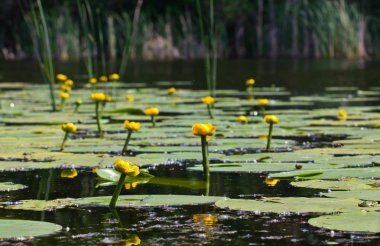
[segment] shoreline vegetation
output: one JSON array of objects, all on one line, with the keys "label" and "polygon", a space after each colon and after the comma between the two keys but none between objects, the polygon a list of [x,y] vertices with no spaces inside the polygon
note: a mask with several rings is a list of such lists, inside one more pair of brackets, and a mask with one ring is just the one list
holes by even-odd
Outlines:
[{"label": "shoreline vegetation", "polygon": [[[59,3],[55,1],[41,1],[44,7],[46,22],[54,59],[59,61],[72,60],[87,60],[86,64],[93,70],[104,70],[104,62],[110,60],[122,60],[121,71],[129,59],[159,60],[204,58],[208,56],[209,49],[204,46],[204,34],[214,37],[211,47],[215,57],[222,58],[290,57],[364,59],[377,58],[380,52],[379,44],[380,38],[380,23],[376,13],[380,6],[376,1],[324,0],[296,0],[276,1],[272,0],[200,1],[200,6],[194,1],[161,3],[153,1],[138,0],[125,2],[121,1],[104,1],[68,0]],[[1,48],[0,59],[7,60],[19,60],[36,57],[37,51],[28,32],[28,21],[37,2],[31,1],[7,1],[0,7],[4,20],[0,28],[0,44]],[[206,14],[213,5],[213,18],[204,18],[204,27],[212,26],[208,33],[200,28],[198,14],[200,8]]]}]

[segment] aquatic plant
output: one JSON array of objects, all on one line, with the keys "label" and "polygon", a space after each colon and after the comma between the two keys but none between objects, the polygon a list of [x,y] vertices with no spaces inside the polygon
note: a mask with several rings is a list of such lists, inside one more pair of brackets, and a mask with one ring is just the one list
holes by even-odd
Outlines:
[{"label": "aquatic plant", "polygon": [[115,206],[121,191],[124,184],[125,178],[128,176],[135,177],[140,174],[140,170],[138,166],[133,164],[132,162],[120,159],[117,159],[114,164],[114,169],[120,173],[120,177],[117,185],[109,205],[112,208],[116,207]]},{"label": "aquatic plant", "polygon": [[172,87],[171,87],[167,90],[167,94],[170,95],[174,95],[172,94],[176,93],[176,88]]},{"label": "aquatic plant", "polygon": [[144,110],[144,114],[150,116],[151,118],[152,126],[155,127],[156,125],[155,116],[159,114],[159,112],[158,108],[153,107],[149,107],[151,108],[148,108]]},{"label": "aquatic plant", "polygon": [[61,92],[60,95],[61,100],[60,109],[63,110],[65,101],[70,97],[70,94],[66,92]]},{"label": "aquatic plant", "polygon": [[80,105],[84,104],[82,103],[84,102],[80,99],[78,99],[77,101],[76,99],[74,112],[77,113],[79,109]]},{"label": "aquatic plant", "polygon": [[206,124],[201,124],[197,123],[199,124],[194,124],[192,127],[192,134],[196,136],[200,136],[201,138],[202,153],[203,161],[202,160],[203,168],[203,172],[206,177],[210,176],[209,175],[209,159],[207,136],[213,136],[216,130],[216,127],[210,123]]},{"label": "aquatic plant", "polygon": [[100,103],[104,102],[106,99],[106,95],[103,93],[93,93],[91,94],[91,98],[95,103],[95,109],[96,119],[98,130],[99,137],[102,137],[103,135],[103,133],[100,120],[101,116],[100,115],[100,108],[99,110]]},{"label": "aquatic plant", "polygon": [[128,95],[125,97],[128,102],[133,102],[134,100],[134,96],[132,95]]},{"label": "aquatic plant", "polygon": [[108,77],[104,75],[103,75],[99,77],[99,82],[107,82],[108,81]]},{"label": "aquatic plant", "polygon": [[64,123],[66,124],[62,124],[61,127],[62,131],[65,133],[64,138],[60,147],[61,152],[62,151],[70,133],[75,133],[77,130],[77,126],[76,126],[72,123]]},{"label": "aquatic plant", "polygon": [[242,116],[238,116],[236,119],[237,122],[244,124],[248,124],[248,118],[246,116],[240,115]]},{"label": "aquatic plant", "polygon": [[266,185],[272,187],[277,185],[277,183],[281,180],[277,179],[274,179],[270,177],[266,176],[265,179],[265,181],[264,181]]},{"label": "aquatic plant", "polygon": [[338,111],[338,117],[340,121],[345,121],[347,118],[347,112],[345,110],[341,109]]},{"label": "aquatic plant", "polygon": [[63,82],[67,80],[69,78],[64,74],[57,74],[56,77],[57,80]]},{"label": "aquatic plant", "polygon": [[268,99],[263,98],[259,98],[257,102],[259,107],[260,107],[260,113],[264,118],[265,114],[265,108],[268,104]]},{"label": "aquatic plant", "polygon": [[264,117],[264,121],[269,124],[269,130],[267,139],[266,152],[269,152],[270,150],[270,146],[272,137],[273,125],[278,123],[279,121],[279,120],[276,116],[272,115],[267,115]]},{"label": "aquatic plant", "polygon": [[252,79],[247,79],[245,83],[247,87],[248,98],[251,99],[255,98],[254,97],[254,92],[253,85],[255,84],[255,80],[251,78]]},{"label": "aquatic plant", "polygon": [[122,154],[124,154],[126,151],[128,147],[129,142],[131,138],[132,132],[141,130],[140,129],[141,125],[139,122],[135,122],[126,120],[127,121],[124,121],[123,127],[128,130],[128,134],[123,148],[122,150]]},{"label": "aquatic plant", "polygon": [[206,104],[208,112],[209,115],[211,119],[215,118],[213,117],[212,108],[212,104],[216,103],[215,102],[215,99],[214,98],[210,96],[207,96],[202,98],[202,103]]}]

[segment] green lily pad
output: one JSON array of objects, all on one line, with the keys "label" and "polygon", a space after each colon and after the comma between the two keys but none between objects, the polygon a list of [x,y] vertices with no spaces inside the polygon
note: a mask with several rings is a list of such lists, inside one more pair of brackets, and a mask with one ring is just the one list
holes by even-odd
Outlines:
[{"label": "green lily pad", "polygon": [[[142,207],[171,206],[192,205],[213,203],[219,200],[225,199],[222,197],[211,196],[171,195],[123,195],[119,197],[116,206],[119,207]],[[99,206],[101,207],[108,206],[111,200],[111,196],[102,196],[100,197],[95,197],[81,198],[74,201],[74,204],[81,206]]]},{"label": "green lily pad", "polygon": [[374,189],[370,190],[363,190],[343,191],[334,191],[326,193],[322,193],[320,194],[328,197],[339,198],[343,199],[346,198],[355,198],[363,200],[372,201],[376,201],[380,202],[380,189]]},{"label": "green lily pad", "polygon": [[50,211],[58,209],[62,209],[70,204],[75,200],[70,198],[64,198],[66,199],[47,200],[49,201],[41,200],[22,200],[17,203],[13,205],[5,205],[5,209],[22,210],[43,211]]},{"label": "green lily pad", "polygon": [[220,208],[227,208],[233,210],[251,211],[277,213],[327,213],[346,212],[360,209],[357,204],[361,201],[353,198],[339,199],[341,198],[317,198],[295,197],[272,197],[270,198],[265,198],[261,200],[235,199],[229,199],[217,201],[216,206]]},{"label": "green lily pad", "polygon": [[349,212],[333,215],[328,215],[322,216],[315,218],[310,219],[308,222],[310,225],[331,230],[353,231],[358,232],[365,232],[380,233],[380,212],[354,211],[356,212]]},{"label": "green lily pad", "polygon": [[27,186],[20,184],[15,184],[11,182],[2,182],[4,183],[0,183],[0,191],[11,191],[23,189],[27,188]]},{"label": "green lily pad", "polygon": [[24,220],[20,220],[0,219],[0,239],[14,238],[25,237],[32,237],[51,234],[59,231],[63,228],[59,225],[55,224],[46,222],[36,221]]},{"label": "green lily pad", "polygon": [[374,181],[363,180],[359,179],[345,179],[341,180],[336,180],[338,181],[330,180],[309,180],[305,181],[291,182],[291,185],[295,187],[300,187],[318,189],[339,190],[356,190],[375,189],[377,189],[370,185],[373,184]]}]

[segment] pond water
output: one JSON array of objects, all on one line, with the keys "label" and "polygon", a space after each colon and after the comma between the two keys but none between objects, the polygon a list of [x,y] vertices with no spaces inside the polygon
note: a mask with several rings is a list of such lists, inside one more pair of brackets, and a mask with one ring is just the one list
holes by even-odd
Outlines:
[{"label": "pond water", "polygon": [[[26,245],[199,245],[300,245],[347,244],[380,245],[380,227],[373,220],[361,218],[354,222],[373,223],[372,232],[351,227],[345,220],[328,228],[312,224],[310,219],[331,215],[362,213],[379,218],[380,172],[380,96],[378,62],[287,60],[263,60],[257,61],[237,60],[219,62],[219,89],[214,109],[215,119],[210,119],[205,106],[199,100],[207,95],[203,83],[203,66],[199,61],[147,62],[133,62],[129,68],[127,81],[148,83],[106,83],[97,85],[96,91],[111,92],[116,85],[112,100],[103,110],[102,121],[106,136],[98,138],[94,109],[94,104],[90,99],[92,89],[81,83],[75,84],[70,97],[61,111],[51,113],[46,85],[39,84],[38,66],[29,62],[0,63],[0,100],[0,213],[0,227],[3,219],[45,221],[60,225],[63,229],[52,234],[30,238],[7,238],[0,241],[0,245],[11,245],[17,242]],[[207,196],[219,197],[217,202],[202,204],[169,205],[172,201],[155,206],[121,206],[113,210],[103,206],[78,203],[78,198],[111,196],[116,186],[101,186],[95,169],[111,168],[117,158],[129,160],[147,169],[153,177],[146,183],[131,184],[122,190],[122,195],[191,195],[201,200]],[[217,125],[217,131],[209,143],[211,163],[210,183],[205,182],[201,170],[201,152],[200,139],[191,134],[192,123],[209,123]],[[266,152],[268,126],[263,120],[256,100],[247,99],[244,80],[252,76],[256,78],[255,98],[270,98],[264,113],[277,115],[281,121],[273,127],[272,152]],[[70,204],[62,204],[61,208],[38,211],[42,206],[21,207],[29,200],[49,201],[71,197]],[[122,157],[121,150],[128,134],[122,124],[126,119],[141,122],[141,130],[132,134],[128,155]],[[64,137],[59,124],[73,121],[78,127],[78,131],[70,136],[63,152],[58,148]],[[77,63],[59,64],[60,71],[82,80],[84,71]],[[148,106],[158,106],[157,127],[153,127],[149,118],[140,112]],[[25,185],[24,189],[1,192],[1,185],[5,182]],[[78,172],[72,178],[62,177],[63,170],[74,169]],[[245,114],[250,122],[244,125],[236,122],[236,117]],[[265,181],[269,174],[280,181],[271,186]],[[166,90],[173,84],[177,89],[175,96],[168,96]],[[78,112],[74,112],[76,98],[84,100]],[[135,97],[135,102],[127,102],[124,97],[128,94]],[[251,207],[251,201],[266,204],[262,207]],[[347,113],[346,117],[339,116],[338,109],[344,109]],[[231,202],[246,201],[235,208]],[[373,206],[363,207],[362,202],[372,202]],[[346,195],[342,191],[351,192],[348,199],[339,197]],[[30,83],[4,83],[10,81],[25,81]],[[299,203],[303,197],[311,200]],[[276,210],[276,204],[280,204],[280,211]],[[280,200],[288,198],[294,201]]]}]

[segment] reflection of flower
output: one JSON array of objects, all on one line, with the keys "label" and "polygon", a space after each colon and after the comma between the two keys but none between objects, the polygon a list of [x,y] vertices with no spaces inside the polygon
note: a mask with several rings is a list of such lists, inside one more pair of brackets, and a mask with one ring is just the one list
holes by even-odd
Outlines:
[{"label": "reflection of flower", "polygon": [[125,161],[121,159],[117,159],[114,164],[115,169],[121,173],[123,174],[127,174],[134,177],[138,175],[140,173],[139,168],[139,167],[135,165],[131,162],[129,161]]},{"label": "reflection of flower", "polygon": [[130,121],[126,120],[123,125],[125,129],[128,129],[130,131],[137,131],[139,130],[141,126],[139,122]]},{"label": "reflection of flower", "polygon": [[272,187],[277,185],[277,183],[281,180],[277,179],[273,179],[267,176],[266,178],[265,176],[265,184],[268,186]]},{"label": "reflection of flower", "polygon": [[248,122],[248,118],[246,116],[240,115],[242,116],[238,116],[236,120],[236,121],[240,123],[247,124]]},{"label": "reflection of flower", "polygon": [[63,178],[71,178],[69,179],[75,178],[78,174],[77,170],[75,169],[65,169],[61,172],[60,177]]},{"label": "reflection of flower", "polygon": [[194,124],[192,127],[192,134],[198,136],[212,136],[215,132],[216,131],[216,127],[210,123],[206,124]]},{"label": "reflection of flower", "polygon": [[269,124],[276,124],[280,121],[279,120],[276,116],[272,115],[266,115],[264,118],[265,122]]},{"label": "reflection of flower", "polygon": [[125,242],[125,246],[131,246],[140,245],[141,241],[141,239],[136,235],[131,236],[129,239],[128,238]]},{"label": "reflection of flower", "polygon": [[130,190],[131,189],[136,188],[139,183],[140,182],[133,182],[131,183],[125,183],[124,186],[126,190]]},{"label": "reflection of flower", "polygon": [[205,224],[207,226],[213,226],[217,224],[218,220],[218,218],[217,217],[210,214],[194,214],[192,218],[194,222],[201,222]]},{"label": "reflection of flower", "polygon": [[253,79],[250,79],[246,80],[246,85],[249,86],[253,86],[255,84],[255,80]]},{"label": "reflection of flower", "polygon": [[202,102],[207,105],[211,105],[211,104],[215,103],[215,99],[214,98],[210,96],[207,96],[202,98]]}]

